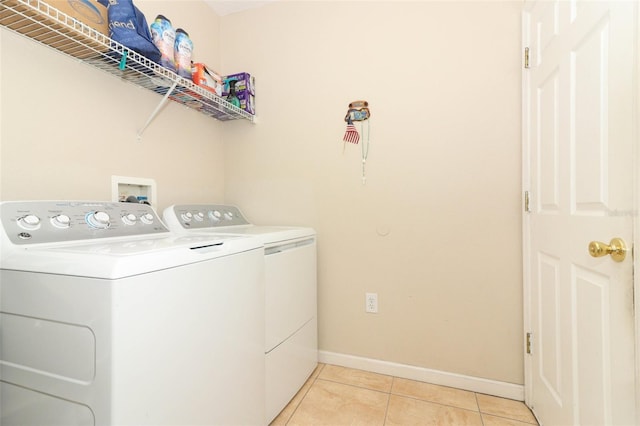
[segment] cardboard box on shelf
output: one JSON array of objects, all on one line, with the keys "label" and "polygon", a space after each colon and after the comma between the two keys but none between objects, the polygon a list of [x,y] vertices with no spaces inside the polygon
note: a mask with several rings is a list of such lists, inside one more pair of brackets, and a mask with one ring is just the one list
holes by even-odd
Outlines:
[{"label": "cardboard box on shelf", "polygon": [[107,8],[95,0],[85,0],[81,1],[73,0],[44,0],[53,7],[88,26],[107,36],[109,35]]},{"label": "cardboard box on shelf", "polygon": [[193,63],[193,70],[192,79],[194,83],[207,89],[220,96],[222,95],[222,77],[215,72],[209,69],[205,64],[201,63]]},{"label": "cardboard box on shelf", "polygon": [[107,37],[109,33],[108,27],[107,8],[102,5],[95,0],[76,1],[72,0],[0,0],[0,24],[80,59],[96,55],[96,51],[104,51],[106,47],[96,41],[96,36],[78,22],[85,25]]}]

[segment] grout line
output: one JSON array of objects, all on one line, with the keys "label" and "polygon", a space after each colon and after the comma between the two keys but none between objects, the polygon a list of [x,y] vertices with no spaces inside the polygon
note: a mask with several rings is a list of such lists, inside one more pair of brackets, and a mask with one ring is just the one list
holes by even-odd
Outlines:
[{"label": "grout line", "polygon": [[391,395],[413,400],[426,403],[455,409],[459,410],[468,411],[473,413],[482,414],[479,410],[475,410],[454,405],[447,404],[420,398],[407,395],[397,394],[391,394]]},{"label": "grout line", "polygon": [[389,411],[390,400],[392,395],[393,395],[391,392],[393,388],[393,384],[396,378],[392,376],[392,380],[391,385],[388,396],[387,403],[385,410],[385,414],[383,424],[383,426],[386,425]]},{"label": "grout line", "polygon": [[535,426],[539,425],[536,420],[536,423],[532,423],[525,421],[513,418],[514,417],[506,417],[502,415],[493,414],[485,412],[481,412],[482,419],[484,425],[484,415],[487,415],[493,417],[511,421],[511,422],[515,422],[519,424],[526,425]]},{"label": "grout line", "polygon": [[300,400],[291,413],[291,414],[287,419],[285,423],[285,426],[289,424],[290,421],[293,417],[302,403],[313,386],[314,382],[315,384],[315,378],[304,394],[300,399]]},{"label": "grout line", "polygon": [[479,406],[478,395],[475,391],[474,393],[474,396],[480,417],[482,425],[485,426],[483,413],[482,412]]},{"label": "grout line", "polygon": [[[287,418],[285,422],[285,426],[289,424],[290,421],[306,397],[308,393],[311,389],[318,379],[321,372],[327,364],[320,364],[316,367],[309,378],[310,379],[309,386],[304,394],[300,399],[298,403],[295,407],[291,413],[291,415]],[[317,369],[317,373],[314,378],[314,375]]]},{"label": "grout line", "polygon": [[334,383],[346,386],[348,386],[360,389],[386,394],[391,394],[390,392],[382,390],[374,389],[361,385],[349,383],[345,383],[341,381],[325,378],[321,378],[319,377],[315,380],[320,380],[326,382]]},{"label": "grout line", "polygon": [[[386,394],[390,396],[396,396],[409,399],[436,405],[467,411],[471,412],[480,413],[479,409],[473,409],[447,404],[426,399],[409,395],[394,393],[390,391],[388,392],[380,390],[370,388],[354,384],[346,383],[340,381],[324,378],[318,377],[316,380],[333,383],[365,390]],[[394,379],[397,378],[391,375],[392,379],[392,385]]]}]

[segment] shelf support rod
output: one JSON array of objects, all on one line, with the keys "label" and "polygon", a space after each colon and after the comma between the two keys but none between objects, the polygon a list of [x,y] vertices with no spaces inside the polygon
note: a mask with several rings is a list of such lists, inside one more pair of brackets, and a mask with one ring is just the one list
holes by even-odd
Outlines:
[{"label": "shelf support rod", "polygon": [[138,141],[141,141],[142,135],[146,129],[154,119],[165,104],[168,100],[170,95],[172,94],[176,87],[179,81],[175,81],[171,87],[163,97],[159,104],[156,107],[149,117],[144,125],[137,133]]}]

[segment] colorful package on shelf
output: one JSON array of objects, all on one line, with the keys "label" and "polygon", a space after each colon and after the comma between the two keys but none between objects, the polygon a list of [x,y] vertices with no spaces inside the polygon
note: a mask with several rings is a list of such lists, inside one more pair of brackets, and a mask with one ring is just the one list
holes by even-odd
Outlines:
[{"label": "colorful package on shelf", "polygon": [[240,108],[246,111],[251,114],[255,115],[255,96],[251,94],[246,90],[237,94],[237,97],[240,102]]},{"label": "colorful package on shelf", "polygon": [[236,96],[240,102],[240,108],[255,116],[255,78],[248,73],[243,72],[224,76],[223,79],[223,88],[222,95],[225,99],[229,95],[230,91],[231,81],[234,81],[235,93]]},{"label": "colorful package on shelf", "polygon": [[236,81],[235,87],[236,91],[236,95],[244,91],[248,91],[250,94],[255,96],[255,78],[248,73],[244,72],[228,75],[223,77],[224,85],[222,96],[227,96],[229,93],[229,86],[228,82],[233,80]]},{"label": "colorful package on shelf", "polygon": [[222,96],[223,88],[223,81],[222,77],[218,74],[207,68],[205,64],[201,63],[195,63],[192,65],[193,69],[192,79],[194,83],[207,89],[219,96]]}]

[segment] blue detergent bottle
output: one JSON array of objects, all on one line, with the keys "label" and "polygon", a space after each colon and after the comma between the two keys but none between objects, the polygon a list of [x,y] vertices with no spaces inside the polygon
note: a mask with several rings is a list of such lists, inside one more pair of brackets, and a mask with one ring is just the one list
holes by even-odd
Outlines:
[{"label": "blue detergent bottle", "polygon": [[176,34],[169,19],[168,19],[162,15],[158,15],[155,20],[150,26],[152,40],[161,53],[160,65],[176,73],[176,67],[174,58],[174,54]]},{"label": "blue detergent bottle", "polygon": [[176,33],[174,55],[177,72],[180,76],[190,80],[192,79],[192,73],[191,60],[193,48],[193,44],[187,32],[180,28],[176,30]]}]

